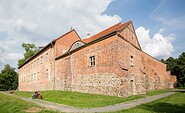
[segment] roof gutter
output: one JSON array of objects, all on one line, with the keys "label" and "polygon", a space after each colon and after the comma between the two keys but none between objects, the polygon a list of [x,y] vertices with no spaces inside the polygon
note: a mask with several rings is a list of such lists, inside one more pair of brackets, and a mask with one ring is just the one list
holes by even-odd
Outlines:
[{"label": "roof gutter", "polygon": [[53,40],[42,49],[33,56],[28,59],[20,66],[17,68],[19,69],[27,63],[32,59],[34,58],[42,52],[47,48],[54,45],[54,44],[56,40],[55,39]]}]

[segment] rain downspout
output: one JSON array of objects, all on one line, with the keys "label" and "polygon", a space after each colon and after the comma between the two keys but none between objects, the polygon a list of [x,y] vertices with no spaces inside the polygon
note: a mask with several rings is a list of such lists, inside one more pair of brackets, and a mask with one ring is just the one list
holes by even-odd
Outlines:
[{"label": "rain downspout", "polygon": [[72,53],[71,55],[69,51],[70,59],[70,73],[71,83],[70,90],[73,91],[73,79],[72,66]]},{"label": "rain downspout", "polygon": [[[55,90],[55,78],[56,80],[55,71],[55,64],[56,52],[56,45],[54,45],[54,74],[53,83],[53,90]],[[53,46],[53,44],[51,42],[52,46]]]}]

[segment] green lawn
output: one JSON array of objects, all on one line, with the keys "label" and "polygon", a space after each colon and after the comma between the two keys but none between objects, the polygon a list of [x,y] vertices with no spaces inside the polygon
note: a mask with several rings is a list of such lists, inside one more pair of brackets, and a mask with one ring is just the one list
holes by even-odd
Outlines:
[{"label": "green lawn", "polygon": [[138,106],[137,107],[126,110],[119,111],[115,113],[185,113],[185,92],[179,92],[175,94],[165,98],[158,100],[145,104]]},{"label": "green lawn", "polygon": [[0,113],[24,113],[28,110],[34,111],[33,110],[41,111],[37,113],[57,113],[55,112],[50,110],[46,110],[41,107],[40,107],[35,104],[28,102],[22,100],[15,97],[3,94],[0,93]]},{"label": "green lawn", "polygon": [[[169,91],[171,90],[156,90],[158,91],[153,91],[149,92],[145,95],[140,95],[130,96],[126,98],[123,98],[111,96],[100,95],[94,94],[81,93],[77,92],[59,91],[41,91],[42,97],[43,95],[43,100],[44,100],[61,104],[63,104],[71,106],[83,108],[100,107],[104,106],[113,105],[119,103],[133,100],[144,97],[153,95],[158,94],[164,93]],[[30,98],[33,94],[33,92],[29,92],[17,91],[14,93],[19,96]]]}]

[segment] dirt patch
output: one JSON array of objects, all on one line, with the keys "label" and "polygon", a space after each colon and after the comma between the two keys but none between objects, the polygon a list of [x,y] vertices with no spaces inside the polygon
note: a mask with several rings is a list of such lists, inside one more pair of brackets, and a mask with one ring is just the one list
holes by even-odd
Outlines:
[{"label": "dirt patch", "polygon": [[32,108],[27,108],[29,109],[25,110],[25,112],[30,113],[35,113],[39,112],[43,110],[42,108],[34,107],[30,107]]}]

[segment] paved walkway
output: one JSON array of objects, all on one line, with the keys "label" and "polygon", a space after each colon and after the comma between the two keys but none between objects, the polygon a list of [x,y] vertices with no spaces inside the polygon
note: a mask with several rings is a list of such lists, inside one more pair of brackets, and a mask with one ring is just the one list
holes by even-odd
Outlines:
[{"label": "paved walkway", "polygon": [[[157,94],[159,95],[149,96],[144,98],[138,99],[134,101],[126,102],[113,105],[109,106],[94,108],[77,108],[73,107],[60,104],[58,104],[54,103],[41,100],[33,100],[29,98],[25,98],[18,96],[10,94],[7,94],[13,96],[14,96],[21,99],[26,101],[35,103],[39,105],[40,106],[52,109],[57,110],[61,112],[92,112],[90,113],[97,112],[110,112],[117,111],[125,109],[127,109],[138,106],[139,105],[149,102],[159,99],[175,94],[177,92],[167,92],[169,93]],[[4,93],[2,92],[0,93],[6,94],[8,93]]]}]

